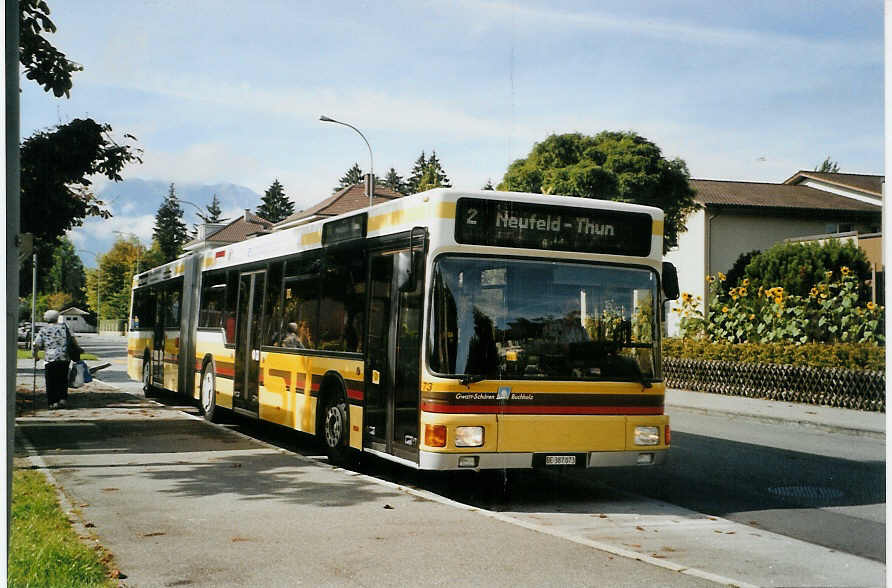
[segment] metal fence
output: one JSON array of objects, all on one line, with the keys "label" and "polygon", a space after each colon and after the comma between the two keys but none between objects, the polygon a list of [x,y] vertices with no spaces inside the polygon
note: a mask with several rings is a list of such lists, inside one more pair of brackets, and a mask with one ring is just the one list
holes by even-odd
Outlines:
[{"label": "metal fence", "polygon": [[770,364],[757,364],[725,361],[664,358],[664,376],[667,387],[722,394],[787,401],[870,411],[885,412],[885,373],[879,371]]}]

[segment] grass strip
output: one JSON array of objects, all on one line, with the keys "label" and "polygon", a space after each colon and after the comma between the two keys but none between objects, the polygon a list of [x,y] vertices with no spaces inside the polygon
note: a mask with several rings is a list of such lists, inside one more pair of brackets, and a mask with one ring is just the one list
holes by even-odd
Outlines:
[{"label": "grass strip", "polygon": [[[21,349],[17,349],[17,359],[31,359],[32,355],[30,350]],[[100,358],[94,354],[85,352],[80,355],[82,360],[97,360]],[[39,349],[38,354],[38,358],[43,360],[44,356],[44,351]]]},{"label": "grass strip", "polygon": [[14,470],[13,475],[10,540],[8,558],[8,585],[18,587],[43,586],[84,586],[113,587],[118,583],[111,578],[107,566],[111,557],[89,547],[80,540],[59,505],[55,490],[40,472],[25,470]]}]

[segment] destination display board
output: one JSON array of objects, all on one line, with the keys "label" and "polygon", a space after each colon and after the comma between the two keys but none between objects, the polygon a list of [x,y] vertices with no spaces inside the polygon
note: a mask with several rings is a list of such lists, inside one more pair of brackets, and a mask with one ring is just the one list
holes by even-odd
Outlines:
[{"label": "destination display board", "polygon": [[326,223],[323,227],[322,244],[327,245],[366,237],[367,213],[362,213],[354,216]]},{"label": "destination display board", "polygon": [[470,198],[461,198],[457,201],[455,234],[456,242],[468,244],[637,256],[649,256],[652,240],[652,219],[648,213],[629,212]]}]

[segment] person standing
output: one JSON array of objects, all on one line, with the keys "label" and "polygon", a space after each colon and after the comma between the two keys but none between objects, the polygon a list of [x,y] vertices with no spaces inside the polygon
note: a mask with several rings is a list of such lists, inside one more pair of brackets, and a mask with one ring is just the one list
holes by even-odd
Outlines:
[{"label": "person standing", "polygon": [[37,357],[39,347],[43,347],[45,351],[45,377],[48,405],[49,409],[64,408],[67,404],[68,377],[70,354],[72,350],[74,339],[59,313],[54,310],[48,310],[44,315],[44,321],[48,323],[37,335],[33,343],[33,356]]}]

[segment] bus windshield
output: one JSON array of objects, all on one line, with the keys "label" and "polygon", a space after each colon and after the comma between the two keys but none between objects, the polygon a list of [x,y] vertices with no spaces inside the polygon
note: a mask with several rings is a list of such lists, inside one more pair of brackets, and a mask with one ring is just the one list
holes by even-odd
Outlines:
[{"label": "bus windshield", "polygon": [[639,381],[646,386],[657,376],[654,343],[658,341],[654,311],[657,303],[657,275],[652,269],[564,262],[445,255],[437,259],[433,273],[432,306],[429,334],[430,368],[438,374],[457,377],[467,382],[498,378],[510,379]]}]

